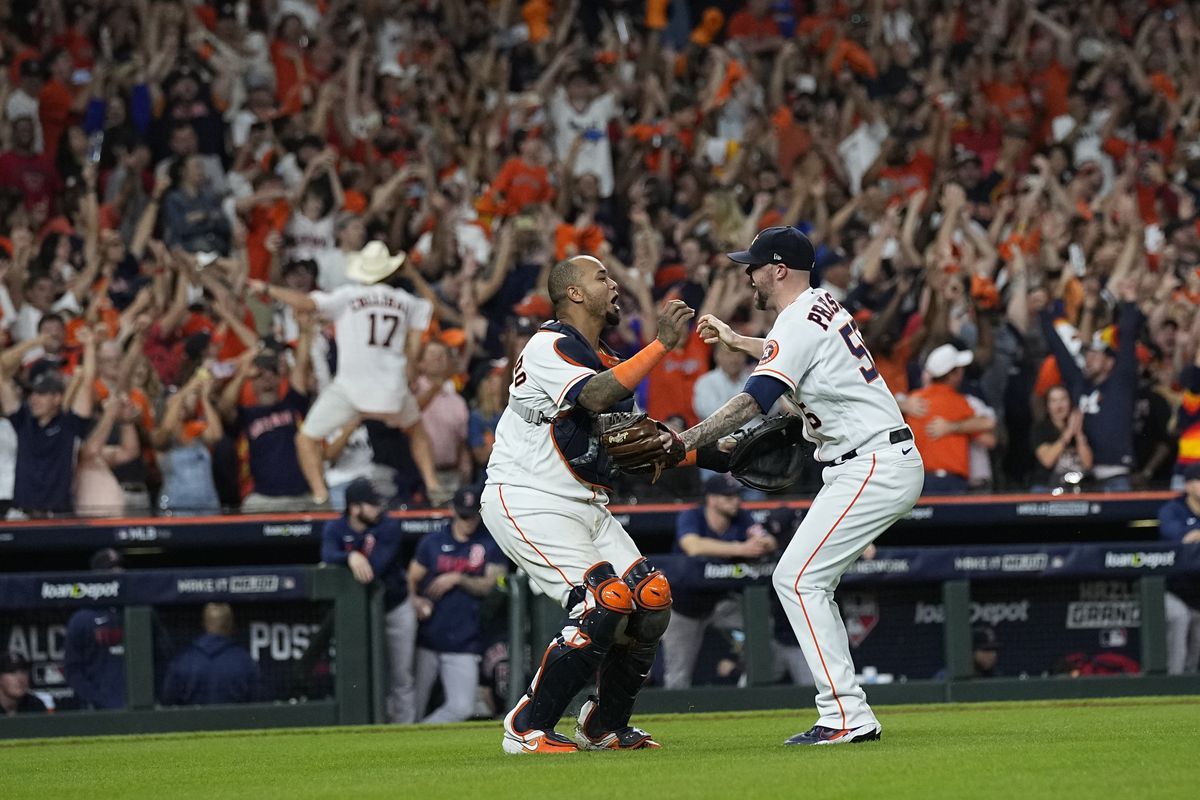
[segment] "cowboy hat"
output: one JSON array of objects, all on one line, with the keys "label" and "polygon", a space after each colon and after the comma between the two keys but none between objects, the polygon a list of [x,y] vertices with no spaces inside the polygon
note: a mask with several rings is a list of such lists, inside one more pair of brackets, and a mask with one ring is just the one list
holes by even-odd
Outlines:
[{"label": "cowboy hat", "polygon": [[403,252],[395,256],[391,256],[386,245],[379,241],[371,241],[359,252],[348,257],[346,264],[346,275],[350,278],[364,284],[378,283],[392,274],[404,264],[407,255]]}]

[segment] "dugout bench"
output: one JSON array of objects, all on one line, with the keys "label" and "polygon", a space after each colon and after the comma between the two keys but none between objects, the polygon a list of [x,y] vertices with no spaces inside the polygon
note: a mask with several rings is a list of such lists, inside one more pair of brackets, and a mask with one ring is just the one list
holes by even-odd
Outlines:
[{"label": "dugout bench", "polygon": [[[126,710],[59,710],[52,714],[0,717],[0,738],[364,724],[380,721],[387,675],[382,627],[383,613],[382,594],[357,583],[346,569],[318,567],[253,567],[176,570],[133,570],[109,573],[0,574],[0,639],[35,663],[35,688],[53,689],[66,683],[62,675],[63,634],[42,621],[47,614],[61,621],[81,609],[116,607],[123,612]],[[237,611],[240,643],[256,651],[265,682],[277,688],[262,702],[223,706],[158,707],[156,693],[165,665],[156,662],[156,639],[164,629],[162,615],[178,621],[171,633],[181,646],[199,633],[199,609],[207,602],[229,602]],[[282,650],[286,664],[293,652],[300,663],[309,650],[319,658],[331,652],[341,653],[330,662],[328,686],[311,691],[294,683],[286,669],[270,665],[271,657]],[[281,609],[301,606],[309,611],[311,622],[291,624],[290,631],[308,630],[303,645],[288,638],[289,626],[281,622],[246,622],[260,612],[268,620]],[[189,614],[170,613],[177,608],[189,609]]]}]

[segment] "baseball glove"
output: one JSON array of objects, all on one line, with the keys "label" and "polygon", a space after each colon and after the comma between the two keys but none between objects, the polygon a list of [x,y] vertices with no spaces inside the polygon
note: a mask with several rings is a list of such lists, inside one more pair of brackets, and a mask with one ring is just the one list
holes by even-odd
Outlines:
[{"label": "baseball glove", "polygon": [[767,492],[780,492],[792,485],[800,476],[805,455],[805,448],[801,446],[803,442],[803,423],[799,418],[789,415],[776,415],[750,428],[738,432],[733,435],[736,443],[730,453],[729,472],[746,486]]},{"label": "baseball glove", "polygon": [[[653,482],[659,478],[663,470],[678,463],[686,455],[681,438],[658,421],[640,413],[636,414],[602,414],[600,440],[608,453],[613,464],[623,472],[633,474],[653,473]],[[663,433],[670,435],[669,443],[664,444]]]}]

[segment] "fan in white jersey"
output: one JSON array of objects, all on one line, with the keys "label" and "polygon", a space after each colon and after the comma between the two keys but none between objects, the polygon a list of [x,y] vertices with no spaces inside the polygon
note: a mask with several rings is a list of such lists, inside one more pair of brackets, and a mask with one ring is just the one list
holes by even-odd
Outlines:
[{"label": "fan in white jersey", "polygon": [[701,317],[698,329],[705,341],[748,353],[760,361],[740,394],[682,436],[687,450],[715,442],[773,406],[786,393],[803,412],[805,436],[817,445],[817,457],[825,466],[822,487],[777,566],[772,579],[817,686],[818,721],[811,729],[790,738],[785,744],[815,745],[869,741],[880,738],[881,728],[856,679],[846,634],[833,594],[841,576],[877,536],[910,511],[922,489],[925,469],[910,432],[851,315],[827,292],[810,286],[810,272],[815,260],[814,246],[802,232],[788,226],[763,229],[747,249],[728,256],[747,267],[758,309],[772,308],[779,314],[765,340],[742,336],[714,316]]},{"label": "fan in white jersey", "polygon": [[391,256],[383,242],[372,242],[347,262],[347,275],[359,283],[345,285],[332,292],[315,291],[304,293],[254,280],[249,288],[302,311],[315,311],[336,326],[337,368],[332,382],[321,391],[307,415],[297,439],[297,451],[316,504],[325,503],[329,496],[322,469],[322,442],[356,416],[379,419],[406,431],[414,459],[429,493],[439,489],[429,440],[421,422],[420,410],[409,388],[421,339],[430,322],[432,309],[429,303],[392,284],[398,277],[406,255]]}]

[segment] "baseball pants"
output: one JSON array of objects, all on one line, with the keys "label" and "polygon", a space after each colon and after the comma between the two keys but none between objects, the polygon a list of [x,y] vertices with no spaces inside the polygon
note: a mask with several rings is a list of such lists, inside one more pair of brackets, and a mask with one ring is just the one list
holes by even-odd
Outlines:
[{"label": "baseball pants", "polygon": [[475,712],[481,656],[470,653],[444,653],[419,647],[416,654],[415,675],[416,710],[418,715],[423,714],[427,708],[434,684],[440,678],[443,687],[444,703],[420,721],[425,724],[458,722],[470,719]]},{"label": "baseball pants", "polygon": [[501,484],[487,484],[481,495],[481,514],[486,527],[505,554],[527,574],[532,584],[565,607],[572,588],[583,583],[584,573],[598,562],[609,561],[620,576],[642,556],[627,532],[603,504],[566,499],[543,491]]},{"label": "baseball pants", "polygon": [[924,480],[923,463],[911,440],[859,455],[841,465],[827,467],[823,473],[824,484],[779,562],[772,580],[811,671],[817,691],[818,725],[838,730],[855,728],[877,722],[856,677],[846,631],[833,595],[842,575],[870,543],[898,519],[910,511],[920,494]]},{"label": "baseball pants", "polygon": [[1168,591],[1164,598],[1166,621],[1167,655],[1167,673],[1174,675],[1197,671],[1197,666],[1200,661],[1200,611],[1191,608],[1180,597]]},{"label": "baseball pants", "polygon": [[413,724],[416,720],[416,706],[414,700],[414,663],[415,643],[418,623],[410,597],[385,615],[385,630],[388,648],[391,686],[387,702],[388,722],[399,724]]},{"label": "baseball pants", "polygon": [[785,676],[789,677],[794,684],[802,686],[810,686],[814,684],[813,677],[801,648],[797,646],[780,644],[776,642],[774,646],[775,667],[776,679],[778,680]]},{"label": "baseball pants", "polygon": [[678,612],[673,612],[667,629],[662,637],[664,665],[664,687],[668,689],[689,688],[692,684],[695,663],[703,642],[705,631],[710,624],[721,630],[730,631],[744,627],[739,598],[725,598],[716,605],[711,613],[703,617],[691,617]]}]

